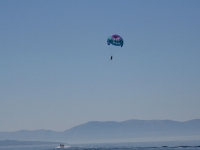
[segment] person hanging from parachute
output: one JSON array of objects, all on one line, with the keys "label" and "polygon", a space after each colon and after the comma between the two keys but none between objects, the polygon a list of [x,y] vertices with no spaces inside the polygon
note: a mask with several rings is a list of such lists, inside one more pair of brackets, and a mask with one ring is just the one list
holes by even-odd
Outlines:
[{"label": "person hanging from parachute", "polygon": [[[110,45],[111,44],[115,46],[121,46],[122,47],[124,43],[124,42],[121,36],[120,36],[116,34],[109,36],[107,40],[107,44]],[[111,54],[110,60],[112,60],[113,56]]]}]

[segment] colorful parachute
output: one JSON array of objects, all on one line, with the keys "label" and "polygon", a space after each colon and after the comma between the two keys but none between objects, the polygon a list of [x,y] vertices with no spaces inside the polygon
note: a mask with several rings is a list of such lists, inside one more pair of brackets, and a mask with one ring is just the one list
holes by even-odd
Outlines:
[{"label": "colorful parachute", "polygon": [[118,36],[120,35],[115,34],[113,35],[108,37],[107,42],[108,45],[113,44],[111,45],[120,46],[122,47],[124,42],[123,41],[122,37]]}]

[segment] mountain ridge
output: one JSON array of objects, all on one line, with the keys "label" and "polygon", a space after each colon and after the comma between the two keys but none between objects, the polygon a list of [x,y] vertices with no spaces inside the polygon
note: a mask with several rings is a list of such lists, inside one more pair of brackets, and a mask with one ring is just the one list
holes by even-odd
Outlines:
[{"label": "mountain ridge", "polygon": [[178,121],[168,120],[144,120],[132,119],[128,120],[119,122],[115,121],[92,121],[82,124],[73,127],[67,130],[63,131],[55,131],[42,129],[38,130],[22,130],[11,132],[0,132],[0,140],[22,140],[31,141],[35,140],[40,141],[54,141],[77,142],[89,142],[110,141],[127,141],[140,139],[142,140],[147,139],[155,139],[155,138],[159,139],[164,138],[162,139],[171,138],[177,138],[181,139],[182,137],[190,139],[191,137],[200,140],[200,119],[195,119],[182,122]]}]

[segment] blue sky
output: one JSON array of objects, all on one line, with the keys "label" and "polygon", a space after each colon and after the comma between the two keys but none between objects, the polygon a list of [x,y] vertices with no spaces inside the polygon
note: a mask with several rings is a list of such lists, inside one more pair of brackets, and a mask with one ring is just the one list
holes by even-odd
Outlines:
[{"label": "blue sky", "polygon": [[[1,0],[0,5],[0,108],[0,131],[6,131],[46,129],[58,131],[63,131],[77,125],[90,121],[122,121],[130,119],[169,119],[183,121],[199,118],[200,110],[200,41],[200,1],[171,0],[165,1],[154,0],[150,1],[139,0],[113,1],[94,1],[90,0],[82,1],[78,0],[68,1],[51,1]],[[115,33],[121,35],[124,40],[124,47],[119,47],[108,46],[106,42],[108,36]],[[112,61],[109,60],[111,54],[115,54]]]}]

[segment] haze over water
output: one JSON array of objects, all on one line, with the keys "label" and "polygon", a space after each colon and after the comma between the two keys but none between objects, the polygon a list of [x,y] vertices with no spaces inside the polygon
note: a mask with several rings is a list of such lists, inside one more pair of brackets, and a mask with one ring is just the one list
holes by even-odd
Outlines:
[{"label": "haze over water", "polygon": [[[61,148],[58,146],[53,145],[49,146],[15,146],[17,147],[12,146],[4,147],[0,147],[0,150],[56,150],[60,149],[75,150],[116,150],[200,150],[200,142],[198,141],[184,141],[180,142],[146,142],[124,143],[116,143],[98,144],[91,144],[79,145],[75,145],[67,146],[66,144],[64,148]],[[190,146],[188,145],[189,143],[190,145]]]}]

